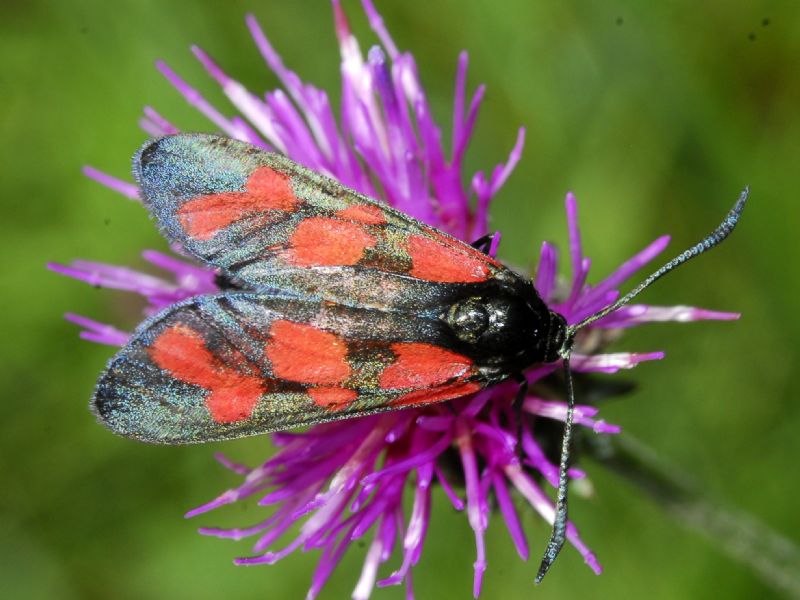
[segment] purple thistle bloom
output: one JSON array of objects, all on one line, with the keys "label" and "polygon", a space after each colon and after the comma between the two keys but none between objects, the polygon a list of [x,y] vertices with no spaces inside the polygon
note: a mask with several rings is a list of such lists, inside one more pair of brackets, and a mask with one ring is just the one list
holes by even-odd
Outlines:
[{"label": "purple thistle bloom", "polygon": [[[536,384],[559,368],[556,363],[531,368],[525,375],[532,386],[523,408],[522,452],[518,452],[516,417],[511,405],[517,385],[504,383],[444,405],[408,409],[314,426],[308,432],[272,434],[279,451],[256,468],[244,467],[218,455],[218,461],[244,478],[241,484],[186,514],[194,516],[255,496],[260,506],[272,506],[266,518],[253,526],[231,529],[201,528],[203,534],[232,539],[255,538],[251,556],[235,560],[240,565],[273,564],[295,550],[320,549],[321,555],[307,598],[316,597],[350,544],[366,536],[371,540],[353,598],[367,599],[374,587],[405,583],[408,597],[413,597],[411,570],[420,559],[430,523],[432,483],[439,483],[456,510],[465,512],[476,541],[473,594],[478,597],[487,563],[484,540],[494,501],[521,559],[527,560],[530,548],[511,494],[520,494],[548,523],[554,520],[554,506],[544,488],[558,485],[558,466],[550,461],[536,432],[543,419],[565,421],[567,403],[538,396]],[[489,176],[480,171],[464,186],[463,162],[485,90],[482,85],[466,100],[467,54],[462,52],[457,63],[450,154],[446,151],[410,53],[399,51],[370,0],[362,0],[366,16],[382,43],[363,56],[337,0],[332,1],[341,56],[342,110],[336,118],[326,92],[304,82],[285,66],[252,16],[246,22],[262,56],[284,86],[260,96],[227,75],[200,47],[192,51],[242,116],[226,116],[162,62],[156,66],[181,94],[225,134],[286,155],[300,163],[469,242],[489,232],[488,207],[520,159],[525,133],[521,128],[507,161],[496,166]],[[544,300],[572,324],[612,303],[619,296],[618,287],[666,248],[669,237],[659,238],[598,284],[587,285],[590,261],[582,252],[576,198],[568,193],[566,203],[571,279],[559,281],[557,250],[544,242],[534,285]],[[147,299],[147,316],[191,296],[216,292],[215,272],[174,256],[146,250],[143,257],[170,277],[157,277],[121,267],[85,261],[48,265],[52,270],[97,286],[136,292]],[[686,306],[660,307],[630,304],[592,324],[578,338],[572,364],[574,371],[611,373],[664,357],[662,352],[605,354],[597,352],[622,329],[653,321],[687,321],[738,318],[737,314],[714,312]],[[66,318],[82,327],[81,338],[100,343],[123,346],[129,333],[70,313]],[[598,419],[596,407],[578,405],[574,422],[598,434],[617,434],[621,428]],[[158,136],[179,130],[152,108],[146,106],[140,125],[149,135]],[[87,167],[86,175],[132,199],[138,197],[136,186]],[[570,522],[566,536],[592,570],[600,574],[601,566]],[[403,556],[400,568],[379,579],[380,566],[396,552]],[[301,522],[299,534],[289,541],[279,541],[295,523]],[[406,492],[414,498],[410,515],[402,508]],[[570,469],[573,479],[586,476],[577,468]],[[495,234],[490,252],[495,253],[500,235]]]}]

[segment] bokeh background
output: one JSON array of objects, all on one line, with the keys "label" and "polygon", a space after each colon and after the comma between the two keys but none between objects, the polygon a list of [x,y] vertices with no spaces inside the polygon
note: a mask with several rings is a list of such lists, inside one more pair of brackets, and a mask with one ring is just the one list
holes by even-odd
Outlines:
[{"label": "bokeh background", "polygon": [[[457,51],[470,50],[472,86],[485,81],[489,88],[469,165],[486,169],[507,155],[519,124],[529,128],[523,159],[494,206],[494,225],[504,233],[501,255],[510,262],[533,265],[542,239],[565,243],[563,195],[570,188],[579,196],[585,248],[594,261],[594,281],[662,232],[674,233],[673,252],[693,242],[719,220],[745,184],[752,186],[752,202],[733,240],[648,291],[646,301],[658,304],[686,303],[744,313],[740,322],[656,325],[638,329],[617,345],[620,350],[667,350],[664,362],[645,364],[628,376],[639,384],[635,394],[604,407],[604,415],[700,483],[713,498],[746,512],[795,542],[800,541],[798,465],[800,416],[795,386],[800,352],[798,245],[800,170],[800,15],[796,1],[706,2],[570,1],[386,0],[377,4],[399,46],[414,51],[438,120],[448,128]],[[0,595],[4,598],[288,598],[303,598],[316,558],[296,554],[274,567],[233,567],[231,558],[249,551],[246,544],[199,537],[196,526],[256,521],[256,509],[243,505],[186,522],[180,515],[236,482],[211,459],[217,449],[245,462],[257,462],[269,449],[266,438],[187,448],[149,447],[118,438],[97,426],[85,407],[94,379],[113,350],[81,341],[60,315],[69,310],[130,327],[136,322],[134,303],[121,294],[98,290],[44,271],[45,261],[79,258],[142,266],[140,249],[166,247],[141,208],[81,176],[80,167],[88,163],[126,178],[130,155],[146,137],[135,125],[143,104],[151,104],[185,130],[211,129],[152,68],[160,57],[230,113],[222,95],[192,58],[188,45],[198,42],[232,74],[256,91],[276,86],[245,30],[244,13],[254,12],[288,65],[338,98],[338,51],[327,1],[33,1],[0,3],[0,170],[2,267],[0,447]],[[489,527],[485,598],[766,598],[777,593],[697,532],[684,529],[628,483],[589,461],[594,497],[574,500],[573,517],[607,569],[596,578],[569,548],[541,588],[532,585],[537,559],[520,563],[499,519]],[[418,598],[469,598],[474,547],[467,521],[437,500],[431,530],[415,579]],[[365,550],[355,546],[331,580],[322,598],[349,598]],[[365,51],[375,40],[356,1],[343,3]],[[529,511],[524,517],[534,556],[546,541],[547,527]],[[377,590],[374,598],[402,598],[401,589]]]}]

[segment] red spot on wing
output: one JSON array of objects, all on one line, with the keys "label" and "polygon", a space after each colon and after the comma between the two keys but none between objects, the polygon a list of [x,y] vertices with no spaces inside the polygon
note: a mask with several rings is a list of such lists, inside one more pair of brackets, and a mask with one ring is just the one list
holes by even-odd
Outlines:
[{"label": "red spot on wing", "polygon": [[337,217],[344,219],[355,221],[366,224],[374,225],[386,223],[386,219],[382,209],[377,206],[365,204],[363,205],[354,205],[335,213]]},{"label": "red spot on wing", "polygon": [[241,379],[230,378],[222,385],[214,388],[206,400],[206,404],[214,420],[220,423],[227,423],[240,421],[251,417],[252,413],[264,391],[261,381],[255,378],[239,376]]},{"label": "red spot on wing", "polygon": [[446,238],[434,239],[419,235],[411,235],[407,243],[407,251],[412,261],[412,267],[409,274],[417,278],[429,281],[448,283],[468,283],[485,281],[490,274],[488,263],[495,263],[490,258],[483,255],[477,251],[471,252],[466,251]]},{"label": "red spot on wing", "polygon": [[302,267],[315,266],[347,266],[356,264],[363,256],[366,249],[374,247],[377,239],[358,224],[326,217],[311,217],[300,222],[289,240],[289,248],[285,257],[291,264]]},{"label": "red spot on wing", "polygon": [[273,376],[286,380],[315,385],[338,385],[351,375],[351,369],[347,359],[347,345],[343,340],[334,334],[319,329],[311,325],[281,320],[277,320],[271,325],[269,333],[271,338],[265,348],[265,354],[272,366]]},{"label": "red spot on wing", "polygon": [[473,363],[469,358],[459,354],[431,344],[412,342],[393,343],[391,347],[396,357],[395,361],[384,369],[380,378],[380,387],[384,389],[411,388],[425,388],[440,385],[448,381],[462,376],[469,370]]},{"label": "red spot on wing", "polygon": [[457,383],[433,389],[416,390],[402,395],[393,400],[391,404],[394,406],[405,406],[419,404],[424,404],[448,400],[476,392],[482,388],[480,384],[473,382],[466,382],[462,383]]},{"label": "red spot on wing", "polygon": [[263,214],[267,223],[280,215],[268,213],[272,211],[293,211],[300,201],[294,194],[289,177],[268,167],[260,167],[251,174],[245,186],[245,192],[225,192],[200,196],[185,203],[177,212],[178,219],[188,236],[203,241],[211,239],[218,232],[234,222],[250,216]]},{"label": "red spot on wing", "polygon": [[321,407],[334,411],[342,410],[349,404],[356,399],[358,395],[354,390],[338,387],[316,387],[308,390],[308,393],[314,403]]},{"label": "red spot on wing", "polygon": [[149,356],[154,364],[180,381],[201,387],[209,392],[206,398],[206,405],[213,419],[219,423],[229,423],[249,418],[264,391],[264,381],[260,378],[243,374],[223,364],[206,346],[201,334],[185,325],[174,325],[161,332],[148,349]]}]

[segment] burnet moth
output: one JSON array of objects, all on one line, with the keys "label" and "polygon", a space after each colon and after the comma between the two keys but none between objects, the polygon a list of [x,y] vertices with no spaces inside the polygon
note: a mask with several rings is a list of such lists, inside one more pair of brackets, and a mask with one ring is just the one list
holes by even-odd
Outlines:
[{"label": "burnet moth", "polygon": [[144,322],[99,378],[91,405],[100,422],[118,434],[150,443],[179,444],[229,439],[454,399],[512,377],[520,381],[518,405],[527,391],[522,371],[535,364],[563,361],[569,406],[564,431],[554,527],[536,579],[541,581],[565,542],[567,518],[567,482],[574,401],[569,359],[576,335],[585,326],[617,310],[666,273],[721,242],[735,228],[749,192],[745,188],[732,210],[710,235],[669,262],[612,305],[574,325],[546,307],[532,283],[485,253],[487,239],[469,245],[276,154],[268,153],[246,143],[212,135],[182,134],[151,140],[133,158],[133,170],[146,204],[166,238],[219,272],[222,291],[181,301]]}]

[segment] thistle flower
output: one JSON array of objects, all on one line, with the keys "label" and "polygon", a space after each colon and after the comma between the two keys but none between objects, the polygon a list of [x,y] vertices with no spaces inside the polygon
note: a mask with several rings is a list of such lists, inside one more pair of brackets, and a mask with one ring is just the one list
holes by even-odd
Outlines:
[{"label": "thistle flower", "polygon": [[[412,598],[412,567],[419,561],[430,522],[433,483],[440,485],[456,510],[465,512],[476,539],[473,594],[478,597],[487,563],[484,536],[495,506],[522,560],[527,560],[530,548],[511,494],[519,494],[546,521],[553,522],[554,508],[545,488],[558,486],[558,467],[550,460],[541,431],[548,421],[565,421],[567,403],[550,398],[538,384],[558,368],[556,364],[534,367],[525,374],[531,386],[523,407],[522,448],[518,449],[516,417],[511,406],[517,385],[504,383],[452,402],[318,425],[303,433],[278,433],[271,437],[279,451],[252,469],[217,456],[221,463],[244,478],[241,484],[186,514],[190,517],[256,496],[259,506],[272,507],[263,520],[248,527],[229,529],[201,528],[203,534],[232,539],[255,538],[251,556],[234,561],[240,565],[272,564],[296,550],[320,549],[321,555],[307,598],[316,597],[345,551],[355,540],[372,539],[352,598],[367,599],[375,586],[405,584]],[[485,89],[480,85],[467,101],[467,54],[462,52],[457,63],[450,153],[446,151],[410,53],[399,51],[370,0],[362,0],[367,19],[381,42],[364,57],[337,0],[332,1],[341,57],[342,109],[337,120],[326,93],[305,82],[285,66],[252,16],[246,22],[261,54],[284,86],[260,97],[229,76],[198,46],[191,49],[240,114],[228,118],[163,62],[156,65],[176,89],[223,133],[285,155],[468,242],[489,232],[489,206],[519,160],[525,138],[522,128],[506,162],[496,166],[488,176],[478,171],[465,186],[463,164]],[[534,285],[549,306],[574,324],[617,299],[619,286],[667,247],[668,237],[660,237],[595,286],[587,283],[590,261],[582,254],[576,199],[568,193],[566,202],[571,278],[559,280],[556,248],[544,242]],[[180,247],[174,256],[147,250],[143,258],[170,276],[158,277],[122,267],[84,261],[49,266],[52,270],[97,286],[132,291],[147,299],[147,316],[188,297],[218,291],[215,272],[182,259]],[[639,304],[627,306],[592,324],[579,335],[572,363],[574,371],[611,373],[663,357],[663,352],[602,354],[602,347],[626,328],[654,321],[686,321],[737,318],[733,315],[683,306],[659,307]],[[123,346],[130,334],[84,317],[70,314],[66,318],[82,327],[84,340]],[[597,435],[616,434],[620,428],[596,418],[597,408],[579,404],[574,421]],[[174,133],[179,130],[152,108],[146,107],[140,125],[151,136]],[[136,187],[88,167],[85,174],[130,198],[139,196]],[[599,563],[570,522],[566,536],[595,573],[602,571]],[[394,572],[378,580],[379,569],[397,551],[403,562]],[[299,521],[299,533],[287,542],[280,539]],[[413,496],[411,514],[404,513],[404,495]],[[577,468],[570,469],[573,479],[586,476]],[[500,235],[495,234],[490,252],[495,253]]]}]

